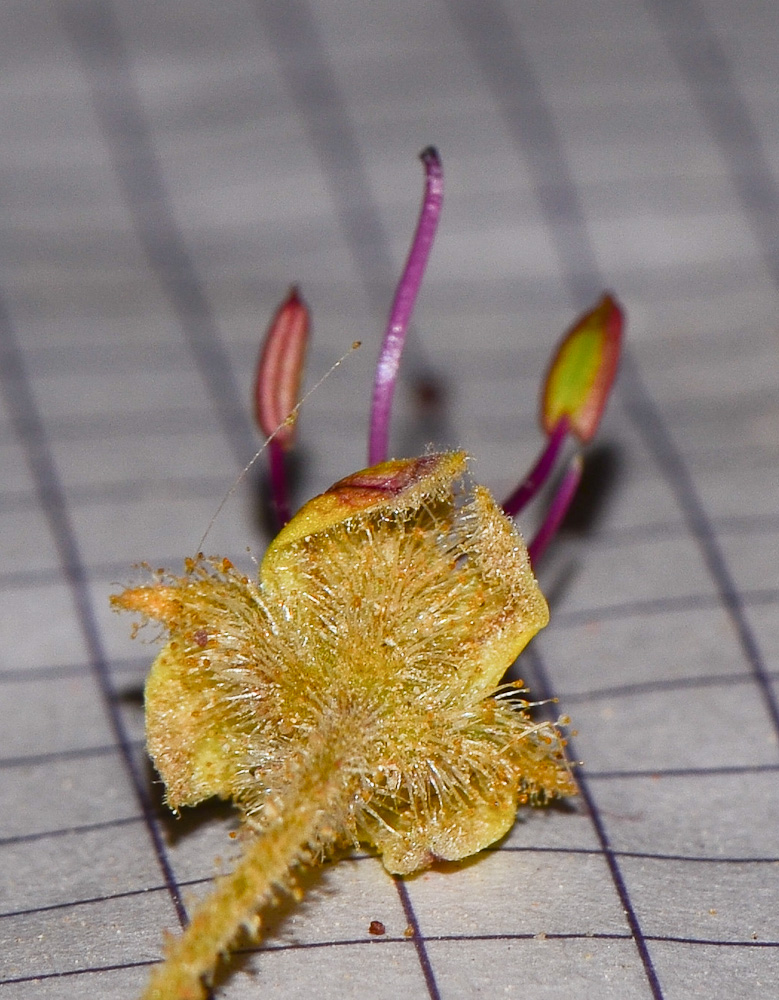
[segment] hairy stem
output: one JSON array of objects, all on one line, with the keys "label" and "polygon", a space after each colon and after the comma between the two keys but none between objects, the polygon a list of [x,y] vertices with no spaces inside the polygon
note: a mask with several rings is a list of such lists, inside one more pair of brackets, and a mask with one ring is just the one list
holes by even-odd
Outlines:
[{"label": "hairy stem", "polygon": [[207,995],[206,981],[212,977],[218,962],[234,945],[242,927],[251,927],[258,911],[273,903],[277,892],[291,887],[290,871],[307,858],[308,845],[335,840],[331,822],[333,806],[343,802],[344,786],[339,777],[337,746],[317,734],[309,745],[309,751],[318,743],[320,751],[306,754],[284,793],[275,804],[279,817],[267,830],[249,841],[243,856],[232,873],[219,879],[214,890],[196,909],[189,924],[180,937],[173,939],[165,946],[165,961],[155,968],[141,1000],[204,1000]]}]

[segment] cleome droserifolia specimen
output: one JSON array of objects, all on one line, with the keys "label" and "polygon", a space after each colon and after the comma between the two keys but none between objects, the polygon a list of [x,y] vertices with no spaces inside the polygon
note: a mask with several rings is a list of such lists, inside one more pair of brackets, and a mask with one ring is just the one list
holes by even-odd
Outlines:
[{"label": "cleome droserifolia specimen", "polygon": [[547,378],[542,416],[549,443],[534,467],[502,509],[485,488],[470,483],[463,452],[433,453],[412,459],[386,460],[388,419],[402,343],[441,205],[441,169],[435,150],[424,151],[427,185],[420,222],[388,326],[377,372],[370,436],[371,467],[346,477],[290,517],[283,453],[289,447],[308,324],[306,308],[294,290],[272,324],[259,370],[257,411],[270,443],[273,497],[281,529],[263,557],[257,580],[248,579],[226,559],[196,556],[180,578],[159,571],[148,584],[115,595],[111,603],[164,626],[168,637],[146,684],[147,745],[174,811],[215,796],[234,801],[244,822],[243,856],[197,909],[181,937],[169,939],[144,996],[149,1000],[203,999],[218,962],[245,935],[256,939],[264,911],[284,892],[298,893],[296,872],[360,842],[374,847],[389,872],[404,875],[427,867],[437,859],[460,860],[495,842],[511,828],[518,807],[576,793],[558,725],[532,718],[521,681],[500,683],[504,674],[533,635],[548,622],[548,608],[530,568],[565,512],[581,472],[577,462],[568,470],[529,554],[511,519],[546,480],[566,435],[592,436],[613,379],[622,325],[620,308],[608,297],[577,323],[558,350]]}]

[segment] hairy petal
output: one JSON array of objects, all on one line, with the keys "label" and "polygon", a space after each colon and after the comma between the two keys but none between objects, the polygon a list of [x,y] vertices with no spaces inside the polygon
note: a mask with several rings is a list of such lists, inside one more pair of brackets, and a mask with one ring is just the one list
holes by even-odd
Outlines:
[{"label": "hairy petal", "polygon": [[127,590],[113,598],[114,607],[142,612],[145,617],[164,623],[171,637],[155,660],[145,688],[147,746],[150,754],[167,787],[167,802],[174,810],[212,796],[236,798],[247,763],[276,731],[285,710],[280,696],[289,661],[256,585],[237,572],[227,560],[190,562],[186,576],[167,579],[155,585]]},{"label": "hairy petal", "polygon": [[507,834],[515,820],[518,805],[524,804],[541,805],[557,796],[576,794],[576,789],[564,756],[564,740],[553,723],[534,723],[518,703],[506,704],[489,697],[466,711],[453,707],[431,726],[426,738],[426,757],[406,760],[397,752],[382,764],[376,776],[376,794],[370,804],[371,812],[362,819],[369,838],[380,850],[385,867],[393,873],[406,874],[428,866],[435,859],[457,860],[471,856]]},{"label": "hairy petal", "polygon": [[464,456],[457,453],[383,464],[349,478],[308,503],[277,538],[261,565],[263,591],[283,603],[299,632],[322,635],[325,648],[354,651],[358,662],[349,664],[350,677],[389,686],[426,684],[431,708],[442,690],[477,694],[493,688],[527,642],[548,620],[547,606],[533,576],[522,539],[485,489],[477,488],[469,494],[455,494],[454,484],[464,472]]}]

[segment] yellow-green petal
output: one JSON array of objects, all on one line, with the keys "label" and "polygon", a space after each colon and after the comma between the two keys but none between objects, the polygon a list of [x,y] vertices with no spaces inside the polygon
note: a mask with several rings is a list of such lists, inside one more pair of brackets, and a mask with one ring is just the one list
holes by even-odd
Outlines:
[{"label": "yellow-green petal", "polygon": [[248,740],[246,728],[241,726],[215,694],[215,679],[182,654],[181,643],[172,641],[163,648],[154,662],[145,689],[147,749],[165,783],[167,803],[174,809],[195,804],[213,796],[228,798],[234,794],[236,770],[246,757]]},{"label": "yellow-green petal", "polygon": [[453,452],[428,455],[411,459],[391,460],[360,471],[340,480],[324,492],[306,503],[276,537],[267,550],[262,564],[260,576],[263,581],[272,575],[284,551],[303,539],[356,517],[370,514],[380,517],[383,511],[399,511],[417,507],[424,501],[447,492],[454,480],[463,475],[466,465],[465,452]]}]

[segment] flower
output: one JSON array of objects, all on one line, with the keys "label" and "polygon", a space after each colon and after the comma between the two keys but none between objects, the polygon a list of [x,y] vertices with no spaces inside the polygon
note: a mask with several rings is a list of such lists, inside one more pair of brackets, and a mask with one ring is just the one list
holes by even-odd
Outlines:
[{"label": "flower", "polygon": [[[375,389],[370,439],[373,466],[341,480],[286,519],[287,490],[277,448],[273,481],[281,529],[264,556],[257,581],[244,576],[227,559],[190,559],[181,578],[160,572],[150,583],[113,596],[113,606],[162,624],[169,638],[152,667],[146,687],[147,748],[166,786],[167,803],[176,811],[215,795],[235,802],[248,830],[243,857],[197,910],[183,935],[166,943],[166,962],[155,970],[145,997],[169,1000],[205,997],[204,981],[244,928],[255,933],[262,910],[282,891],[296,891],[295,870],[330,857],[337,848],[365,842],[376,849],[389,872],[408,875],[440,859],[458,860],[485,848],[510,830],[519,804],[541,804],[576,791],[557,724],[532,719],[521,681],[501,683],[504,673],[549,616],[523,541],[512,521],[485,488],[470,483],[464,453],[433,453],[412,459],[386,460],[387,421],[400,349],[440,206],[440,160],[426,149],[427,191],[420,223],[385,338]],[[285,375],[282,390],[262,370],[258,379],[259,412],[283,424],[297,392],[308,318],[295,292],[278,313],[268,335],[274,350],[262,352]],[[533,490],[552,468],[548,457]]]}]

